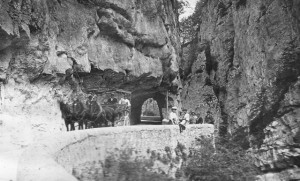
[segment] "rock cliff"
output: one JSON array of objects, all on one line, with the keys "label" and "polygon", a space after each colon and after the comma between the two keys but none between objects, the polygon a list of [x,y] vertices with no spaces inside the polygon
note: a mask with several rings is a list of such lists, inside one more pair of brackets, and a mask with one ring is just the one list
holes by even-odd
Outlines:
[{"label": "rock cliff", "polygon": [[189,46],[183,48],[182,75],[184,82],[184,87],[182,91],[182,102],[184,106],[198,112],[202,117],[206,116],[206,111],[211,110],[219,126],[220,134],[230,133],[238,136],[246,149],[251,147],[254,151],[258,166],[265,170],[280,170],[295,165],[299,165],[299,158],[300,154],[299,143],[300,121],[299,117],[300,65],[300,2],[295,0],[288,1],[282,0],[257,0],[253,1],[245,0],[201,0],[198,4],[194,14],[196,21],[195,27],[197,34]]},{"label": "rock cliff", "polygon": [[[16,147],[25,146],[33,140],[38,138],[39,133],[65,130],[64,124],[57,101],[65,102],[75,96],[85,97],[88,92],[97,91],[101,92],[111,89],[122,89],[132,92],[133,107],[137,108],[133,115],[137,115],[136,122],[143,102],[139,102],[139,98],[148,98],[158,94],[163,90],[172,89],[175,93],[180,85],[177,75],[180,49],[177,18],[174,1],[168,0],[156,0],[152,1],[140,0],[128,0],[124,1],[108,0],[61,0],[5,0],[0,2],[0,70],[1,92],[1,125],[7,138],[0,137],[2,143],[15,142],[15,135],[20,135],[20,141],[14,144]],[[29,133],[32,137],[22,136],[25,130]]]}]

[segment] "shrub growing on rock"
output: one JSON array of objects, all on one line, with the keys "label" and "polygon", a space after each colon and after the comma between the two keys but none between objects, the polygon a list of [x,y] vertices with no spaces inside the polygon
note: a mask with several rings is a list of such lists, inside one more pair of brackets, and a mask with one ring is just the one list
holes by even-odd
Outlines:
[{"label": "shrub growing on rock", "polygon": [[216,138],[216,146],[214,149],[213,140],[210,138],[200,138],[197,142],[195,149],[191,151],[190,155],[186,163],[183,167],[183,171],[188,180],[197,180],[201,181],[220,180],[224,181],[235,180],[255,180],[254,176],[255,177],[259,172],[250,158],[242,148],[234,142],[224,138]]}]

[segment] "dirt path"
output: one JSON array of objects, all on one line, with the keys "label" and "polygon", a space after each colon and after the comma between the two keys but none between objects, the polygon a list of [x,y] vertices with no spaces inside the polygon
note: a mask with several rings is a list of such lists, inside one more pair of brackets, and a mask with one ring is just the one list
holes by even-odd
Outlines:
[{"label": "dirt path", "polygon": [[4,152],[0,152],[0,181],[16,181],[17,170],[18,166],[18,161],[24,149],[19,149],[21,150],[8,151]]}]

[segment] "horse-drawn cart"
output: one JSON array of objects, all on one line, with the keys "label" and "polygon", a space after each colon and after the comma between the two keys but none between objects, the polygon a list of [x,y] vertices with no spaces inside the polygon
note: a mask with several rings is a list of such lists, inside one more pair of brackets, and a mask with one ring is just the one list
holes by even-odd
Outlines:
[{"label": "horse-drawn cart", "polygon": [[120,119],[124,119],[127,115],[128,123],[129,125],[129,117],[130,107],[126,104],[118,104],[117,98],[114,104],[108,104],[106,100],[111,93],[118,93],[118,98],[127,94],[131,96],[131,92],[119,90],[108,90],[104,91],[96,90],[92,90],[85,92],[88,96],[85,96],[74,98],[67,103],[61,102],[60,105],[68,132],[70,130],[75,130],[75,124],[78,129],[85,129],[111,126],[115,126],[115,122],[120,122]]},{"label": "horse-drawn cart", "polygon": [[[118,126],[122,126],[129,125],[129,119],[130,107],[124,104],[101,104],[102,107],[105,112],[112,112],[114,115],[113,120],[114,118],[114,125]],[[127,123],[126,121],[127,119]]]}]

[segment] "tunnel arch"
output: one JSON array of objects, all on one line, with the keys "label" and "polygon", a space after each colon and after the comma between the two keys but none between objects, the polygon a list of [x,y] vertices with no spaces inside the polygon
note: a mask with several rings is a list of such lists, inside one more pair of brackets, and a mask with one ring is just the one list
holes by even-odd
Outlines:
[{"label": "tunnel arch", "polygon": [[159,109],[159,113],[162,120],[163,118],[163,112],[162,110],[164,107],[165,109],[167,104],[166,99],[166,90],[139,90],[141,91],[136,91],[132,93],[131,102],[131,116],[130,114],[131,125],[135,125],[141,123],[141,119],[142,107],[144,103],[147,99],[152,98],[156,101]]}]

